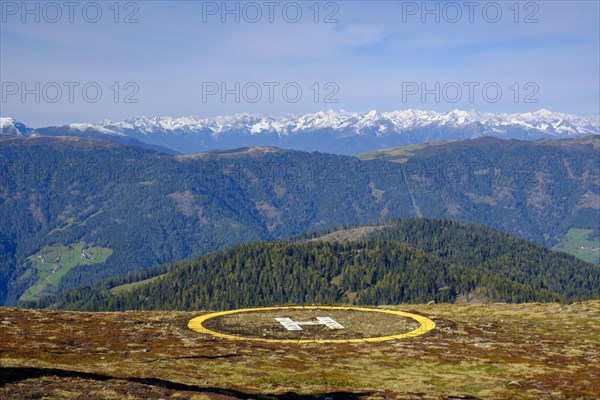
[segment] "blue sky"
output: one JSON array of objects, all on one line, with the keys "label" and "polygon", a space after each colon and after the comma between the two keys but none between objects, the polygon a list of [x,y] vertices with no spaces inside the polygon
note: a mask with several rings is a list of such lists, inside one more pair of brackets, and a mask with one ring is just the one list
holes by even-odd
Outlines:
[{"label": "blue sky", "polygon": [[[443,111],[462,109],[501,112],[526,112],[542,108],[583,115],[598,114],[600,106],[600,6],[598,1],[476,2],[426,2],[379,1],[300,2],[226,2],[231,14],[224,13],[223,2],[177,1],[119,2],[118,16],[113,2],[78,2],[71,11],[61,2],[30,2],[26,11],[20,2],[1,1],[0,50],[1,116],[12,116],[34,127],[71,122],[119,120],[135,115],[212,116],[245,112],[272,115],[300,114],[329,109],[390,111],[409,108]],[[138,22],[125,23],[126,17]],[[222,89],[230,91],[222,98]]]}]

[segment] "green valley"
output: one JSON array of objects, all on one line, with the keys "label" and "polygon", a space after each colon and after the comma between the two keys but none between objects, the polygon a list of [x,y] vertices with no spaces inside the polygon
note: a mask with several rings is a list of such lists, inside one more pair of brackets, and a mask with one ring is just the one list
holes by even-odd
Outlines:
[{"label": "green valley", "polygon": [[572,254],[581,259],[591,263],[600,264],[600,238],[596,237],[595,239],[590,238],[590,236],[594,231],[590,229],[582,229],[570,228],[565,238],[551,249]]},{"label": "green valley", "polygon": [[28,260],[31,265],[18,280],[31,280],[31,276],[37,278],[33,285],[27,289],[19,299],[21,301],[33,301],[38,299],[43,296],[56,293],[60,285],[61,279],[73,268],[77,266],[87,266],[99,263],[104,263],[108,257],[112,254],[112,249],[94,246],[83,243],[77,243],[69,246],[56,245],[44,247],[40,252],[31,256]]}]

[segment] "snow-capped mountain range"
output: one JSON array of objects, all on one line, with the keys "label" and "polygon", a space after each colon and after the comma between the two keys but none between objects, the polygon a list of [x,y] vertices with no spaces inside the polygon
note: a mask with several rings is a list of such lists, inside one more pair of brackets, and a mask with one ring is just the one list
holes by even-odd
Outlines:
[{"label": "snow-capped mountain range", "polygon": [[543,110],[519,114],[486,113],[456,110],[449,112],[422,111],[409,109],[389,112],[372,111],[363,113],[331,110],[298,116],[276,118],[267,116],[240,114],[210,118],[186,117],[135,117],[122,121],[104,121],[97,123],[74,123],[62,126],[33,129],[10,118],[0,118],[0,130],[3,135],[27,136],[32,135],[56,135],[98,137],[124,143],[140,145],[156,149],[187,153],[220,149],[229,149],[250,146],[275,146],[300,150],[325,152],[341,154],[355,154],[372,150],[439,140],[458,140],[487,136],[522,139],[561,138],[595,134],[600,134],[600,116],[579,116]]}]

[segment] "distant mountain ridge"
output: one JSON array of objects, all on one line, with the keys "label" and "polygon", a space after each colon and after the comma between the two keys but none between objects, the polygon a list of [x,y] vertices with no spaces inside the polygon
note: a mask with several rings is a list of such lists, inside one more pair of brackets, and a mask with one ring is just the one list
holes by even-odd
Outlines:
[{"label": "distant mountain ridge", "polygon": [[432,141],[469,139],[487,136],[492,136],[509,139],[567,138],[600,133],[600,116],[580,116],[550,111],[545,109],[522,114],[488,113],[456,110],[448,112],[425,111],[408,109],[388,112],[354,112],[327,110],[300,116],[278,117],[244,114],[210,118],[188,117],[135,117],[122,121],[104,121],[96,123],[74,123],[62,126],[33,129],[10,118],[2,118],[0,125],[2,134],[20,136],[36,135],[67,136],[81,136],[103,138],[123,143],[128,138],[164,149],[187,154],[203,151],[232,149],[241,147],[274,146],[306,151],[318,151],[345,155],[349,155],[392,147],[409,145]]}]

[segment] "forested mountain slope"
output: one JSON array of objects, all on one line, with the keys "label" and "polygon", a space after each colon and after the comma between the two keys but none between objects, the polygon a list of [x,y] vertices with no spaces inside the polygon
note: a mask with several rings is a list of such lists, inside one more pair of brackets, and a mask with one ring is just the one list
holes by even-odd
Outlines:
[{"label": "forested mountain slope", "polygon": [[[600,212],[598,149],[593,138],[589,143],[508,141],[486,138],[430,147],[401,164],[382,160],[362,161],[353,157],[265,148],[254,148],[180,156],[173,156],[96,139],[56,137],[27,137],[0,140],[0,200],[1,266],[0,303],[13,304],[26,292],[38,296],[124,274],[154,265],[222,249],[238,243],[286,238],[306,231],[401,217],[441,217],[489,225],[548,246],[556,245],[573,227],[585,230],[598,237]],[[88,255],[76,253],[81,247]]]},{"label": "forested mountain slope", "polygon": [[435,302],[453,302],[459,299],[470,299],[511,302],[554,301],[568,302],[583,299],[596,299],[600,297],[600,266],[586,263],[573,257],[486,227],[462,224],[447,220],[410,219],[391,222],[365,233],[362,239],[345,241],[331,241],[331,236],[302,240],[244,244],[190,261],[159,277],[122,290],[112,290],[120,283],[116,280],[104,282],[91,288],[75,289],[61,295],[44,299],[38,306],[82,310],[175,309],[179,310],[224,309],[282,304],[321,304],[346,303],[368,305]]}]

